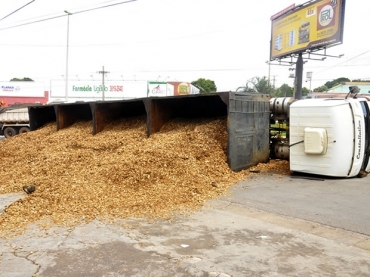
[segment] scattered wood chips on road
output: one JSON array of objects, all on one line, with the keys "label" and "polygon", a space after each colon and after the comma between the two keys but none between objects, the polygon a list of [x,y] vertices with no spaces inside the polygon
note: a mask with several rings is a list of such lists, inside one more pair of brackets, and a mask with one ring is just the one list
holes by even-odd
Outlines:
[{"label": "scattered wood chips on road", "polygon": [[[175,213],[195,210],[201,207],[205,201],[224,195],[230,186],[248,177],[249,169],[234,173],[227,165],[227,133],[226,118],[208,119],[190,121],[174,120],[163,126],[160,132],[147,137],[145,117],[139,117],[112,123],[101,132],[92,136],[92,122],[79,122],[68,128],[56,132],[56,123],[49,124],[39,130],[19,135],[1,142],[2,152],[0,173],[3,180],[0,185],[0,194],[12,192],[22,192],[22,186],[33,185],[37,189],[31,194],[27,194],[21,199],[8,206],[0,216],[0,236],[21,233],[31,223],[37,223],[46,228],[54,225],[71,226],[96,219],[123,218],[169,218]],[[289,174],[288,162],[275,162],[255,166],[263,172],[270,165],[273,169],[278,165],[280,174]]]}]

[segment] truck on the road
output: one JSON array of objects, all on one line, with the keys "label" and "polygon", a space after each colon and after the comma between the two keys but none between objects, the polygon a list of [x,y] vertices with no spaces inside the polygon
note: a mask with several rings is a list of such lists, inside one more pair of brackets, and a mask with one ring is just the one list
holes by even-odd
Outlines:
[{"label": "truck on the road", "polygon": [[19,106],[12,106],[0,109],[0,135],[5,136],[5,138],[9,138],[21,133],[30,132],[29,116],[28,109],[26,105],[21,105]]},{"label": "truck on the road", "polygon": [[294,171],[338,177],[351,177],[366,174],[370,168],[369,162],[370,152],[370,116],[369,101],[365,98],[343,98],[341,99],[308,99],[294,102],[290,107],[290,169]]},{"label": "truck on the road", "polygon": [[[355,93],[349,93],[346,97],[334,98],[324,98],[297,100],[289,98],[271,99],[270,106],[272,113],[272,119],[279,121],[285,118],[281,117],[285,112],[286,134],[286,139],[278,139],[274,135],[271,140],[273,144],[270,152],[277,158],[290,160],[290,171],[336,177],[365,177],[370,171],[370,102],[368,98],[359,96]],[[351,88],[356,92],[356,88]]]}]

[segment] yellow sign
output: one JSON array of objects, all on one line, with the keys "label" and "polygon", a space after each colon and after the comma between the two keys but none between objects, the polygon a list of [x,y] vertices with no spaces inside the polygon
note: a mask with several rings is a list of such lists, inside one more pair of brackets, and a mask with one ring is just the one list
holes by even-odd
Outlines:
[{"label": "yellow sign", "polygon": [[273,60],[286,57],[292,54],[306,51],[308,49],[315,49],[330,45],[338,44],[342,43],[343,26],[344,14],[345,0],[320,0],[306,4],[299,8],[287,13],[276,19],[272,20],[272,29],[270,55],[270,59]]}]

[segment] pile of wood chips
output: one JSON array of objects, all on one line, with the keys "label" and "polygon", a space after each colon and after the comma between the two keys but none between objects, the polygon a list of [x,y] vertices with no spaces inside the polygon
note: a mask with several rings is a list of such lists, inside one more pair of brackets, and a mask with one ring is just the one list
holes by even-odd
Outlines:
[{"label": "pile of wood chips", "polygon": [[[105,128],[103,132],[92,136],[92,122],[81,122],[60,131],[56,131],[56,124],[49,124],[39,130],[19,135],[1,142],[2,152],[0,173],[2,180],[0,187],[0,194],[12,192],[21,192],[24,185],[33,185],[37,188],[34,193],[30,194],[8,206],[4,213],[0,215],[0,236],[21,232],[31,223],[37,223],[46,228],[54,225],[69,226],[97,219],[122,218],[170,218],[174,213],[192,211],[201,207],[205,201],[215,198],[226,193],[228,187],[247,177],[249,170],[234,172],[227,165],[227,135],[226,118],[208,119],[190,121],[174,120],[166,124],[159,132],[147,137],[145,117],[138,117],[115,122]],[[272,166],[279,164],[285,169],[279,169],[280,174],[288,172],[288,165],[274,162]],[[269,164],[264,164],[261,173]]]}]

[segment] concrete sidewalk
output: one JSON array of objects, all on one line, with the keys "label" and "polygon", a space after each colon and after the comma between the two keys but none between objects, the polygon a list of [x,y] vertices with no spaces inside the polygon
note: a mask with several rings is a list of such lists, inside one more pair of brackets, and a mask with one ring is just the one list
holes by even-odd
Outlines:
[{"label": "concrete sidewalk", "polygon": [[209,276],[213,277],[244,276],[328,276],[335,277],[354,276],[361,277],[370,276],[370,249],[369,236],[300,219],[255,209],[250,206],[247,198],[243,204],[241,194],[249,192],[244,183],[234,186],[232,195],[208,202],[202,210],[189,216],[179,216],[170,221],[133,219],[119,220],[113,224],[108,224],[97,221],[71,228],[54,227],[46,231],[34,226],[29,228],[25,234],[19,237],[0,240],[0,276],[12,277],[19,276],[77,276]]}]

